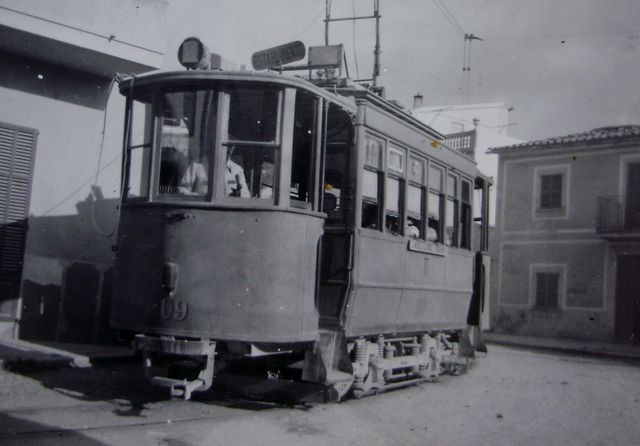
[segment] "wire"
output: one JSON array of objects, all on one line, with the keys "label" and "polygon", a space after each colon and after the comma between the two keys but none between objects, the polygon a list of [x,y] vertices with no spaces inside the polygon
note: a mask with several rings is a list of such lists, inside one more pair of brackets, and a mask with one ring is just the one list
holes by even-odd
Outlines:
[{"label": "wire", "polygon": [[352,22],[353,22],[352,34],[352,41],[354,56],[356,72],[356,75],[357,79],[360,79],[358,63],[358,59],[356,49],[355,39],[356,21],[355,19],[356,15],[355,4],[355,0],[352,0],[353,15],[354,19]]},{"label": "wire", "polygon": [[584,33],[568,34],[548,35],[532,36],[510,37],[506,37],[486,38],[482,40],[486,41],[518,40],[535,39],[557,38],[570,37],[597,36],[600,35],[614,35],[631,34],[640,33],[640,30],[632,30],[628,31],[618,31],[604,32]]},{"label": "wire", "polygon": [[326,10],[328,6],[330,9],[331,1],[329,1],[328,5],[324,6],[318,13],[304,29],[295,36],[289,40],[292,40],[290,41],[296,40],[296,39],[310,28]]},{"label": "wire", "polygon": [[460,35],[464,37],[465,33],[462,28],[444,4],[441,3],[441,0],[433,0],[434,3],[443,14],[447,20]]}]

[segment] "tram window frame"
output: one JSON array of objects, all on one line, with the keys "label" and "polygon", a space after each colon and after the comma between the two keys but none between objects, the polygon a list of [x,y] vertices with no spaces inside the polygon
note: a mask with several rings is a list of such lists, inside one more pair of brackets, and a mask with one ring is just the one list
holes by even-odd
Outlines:
[{"label": "tram window frame", "polygon": [[[123,195],[123,202],[148,201],[151,194],[151,167],[156,129],[154,107],[154,90],[137,91],[135,95],[130,95],[127,99],[125,121],[126,139],[124,169],[125,175]],[[142,121],[142,128],[137,124]],[[139,193],[134,195],[134,190]],[[133,187],[134,183],[138,186]]]},{"label": "tram window frame", "polygon": [[459,176],[454,174],[449,171],[446,177],[445,227],[446,234],[444,242],[447,246],[458,247],[459,245],[459,197],[460,191],[459,180],[460,180]]},{"label": "tram window frame", "polygon": [[[382,179],[384,174],[383,167],[383,159],[385,147],[385,141],[370,134],[366,134],[366,145],[364,167],[362,174],[362,205],[361,228],[381,231],[383,226],[381,221],[382,185]],[[368,181],[366,177],[370,177]]]},{"label": "tram window frame", "polygon": [[318,103],[319,110],[323,110],[321,140],[317,147],[324,150],[317,150],[316,158],[322,167],[322,180],[318,179],[319,183],[319,190],[318,194],[322,199],[322,212],[327,214],[326,225],[334,227],[345,226],[350,221],[353,208],[352,199],[351,163],[354,144],[355,129],[353,123],[354,119],[352,114],[339,105],[325,100]]},{"label": "tram window frame", "polygon": [[471,250],[472,248],[472,241],[471,236],[472,230],[473,204],[472,206],[473,193],[472,195],[473,188],[471,180],[463,178],[461,180],[461,195],[460,200],[461,204],[460,219],[460,248]]},{"label": "tram window frame", "polygon": [[[213,155],[218,166],[214,171],[215,184],[214,188],[220,202],[234,202],[250,200],[251,204],[261,204],[272,205],[280,203],[281,198],[280,190],[282,166],[282,124],[284,109],[284,88],[273,84],[261,84],[241,83],[239,89],[235,83],[229,83],[221,90],[223,115],[219,117],[220,125],[221,150]],[[275,121],[273,121],[272,138],[240,139],[231,134],[233,108],[235,103],[232,97],[240,91],[254,91],[275,93],[277,97],[275,108]],[[244,195],[243,188],[231,188],[231,194],[228,190],[229,181],[224,169],[241,169],[250,196]],[[230,161],[237,166],[229,166],[226,155],[231,152]],[[256,163],[261,156],[263,161],[259,167]],[[236,184],[241,184],[235,172]],[[247,168],[247,162],[251,163],[251,168]],[[267,183],[271,177],[271,184]],[[254,175],[259,171],[258,176]]]},{"label": "tram window frame", "polygon": [[387,147],[386,168],[386,175],[384,189],[384,204],[385,202],[384,222],[385,232],[397,236],[404,235],[405,231],[403,227],[404,195],[404,177],[406,169],[406,165],[407,151],[389,143]]},{"label": "tram window frame", "polygon": [[[210,202],[214,189],[213,185],[215,162],[215,151],[221,111],[220,106],[220,88],[201,85],[186,87],[169,86],[158,90],[155,120],[157,127],[156,137],[159,142],[155,151],[157,155],[154,165],[156,174],[153,182],[154,200],[175,202],[186,201]],[[166,175],[167,163],[177,163],[179,175],[174,186],[163,185]],[[186,176],[193,176],[189,180],[190,186],[183,185]],[[174,148],[172,157],[165,149]],[[176,100],[172,103],[170,99],[171,95],[176,95]],[[162,191],[163,187],[175,188]],[[178,146],[186,143],[185,147]],[[174,133],[173,137],[167,134]],[[165,163],[165,157],[169,158]],[[170,109],[168,104],[172,104]]]},{"label": "tram window frame", "polygon": [[[425,190],[424,183],[426,160],[412,155],[409,155],[409,164],[407,168],[407,195],[406,206],[407,220],[406,224],[405,235],[424,240],[426,232],[424,227],[426,222],[425,215],[426,208],[425,203]],[[409,226],[409,222],[415,229],[411,230]],[[414,233],[417,229],[417,234]]]},{"label": "tram window frame", "polygon": [[427,240],[437,243],[444,244],[444,219],[445,215],[444,210],[444,199],[445,199],[443,183],[446,170],[443,166],[440,166],[430,161],[428,169],[428,200],[427,211],[428,223],[427,221],[428,229]]}]

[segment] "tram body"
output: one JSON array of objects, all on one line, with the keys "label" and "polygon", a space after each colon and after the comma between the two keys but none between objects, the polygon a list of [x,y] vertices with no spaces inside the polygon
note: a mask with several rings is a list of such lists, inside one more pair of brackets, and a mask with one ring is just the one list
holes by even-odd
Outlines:
[{"label": "tram body", "polygon": [[[313,82],[282,74],[203,70],[155,73],[128,78],[120,82],[120,92],[127,97],[123,193],[119,224],[111,326],[135,334],[135,347],[142,352],[146,374],[153,383],[170,388],[172,396],[188,399],[192,392],[207,390],[215,379],[229,371],[260,369],[269,376],[285,376],[326,386],[325,400],[336,401],[351,391],[356,396],[434,378],[444,370],[454,370],[462,355],[472,355],[488,283],[487,220],[489,180],[479,173],[473,160],[437,142],[443,136],[368,90],[337,78]],[[473,247],[473,190],[484,191],[481,246]]]}]

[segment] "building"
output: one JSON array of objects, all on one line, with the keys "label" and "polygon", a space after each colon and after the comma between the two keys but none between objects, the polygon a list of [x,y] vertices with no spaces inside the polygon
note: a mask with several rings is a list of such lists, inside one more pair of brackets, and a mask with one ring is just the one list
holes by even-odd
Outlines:
[{"label": "building", "polygon": [[557,337],[608,342],[640,343],[640,125],[596,129],[588,132],[491,149],[489,153],[498,155],[499,164],[498,211],[497,231],[500,242],[497,268],[497,278],[491,300],[492,326],[496,332],[547,337]]},{"label": "building", "polygon": [[[511,109],[503,103],[491,103],[448,106],[422,106],[422,98],[419,94],[414,99],[414,108],[410,111],[413,116],[447,136],[443,142],[451,147],[461,151],[476,160],[478,167],[484,174],[497,180],[498,172],[498,163],[496,157],[487,154],[488,148],[518,144],[524,141],[508,135],[508,129],[513,124],[509,122],[509,113]],[[495,226],[495,207],[497,187],[494,186],[490,193],[490,202],[493,210],[490,217],[490,224]]]},{"label": "building", "polygon": [[3,68],[0,72],[0,172],[0,337],[15,337],[19,333],[21,338],[94,342],[108,337],[108,316],[114,237],[119,189],[124,99],[116,91],[109,93],[116,73],[139,73],[159,68],[162,64],[166,33],[164,24],[168,5],[167,0],[106,0],[53,2],[46,0],[0,0],[0,52]]}]

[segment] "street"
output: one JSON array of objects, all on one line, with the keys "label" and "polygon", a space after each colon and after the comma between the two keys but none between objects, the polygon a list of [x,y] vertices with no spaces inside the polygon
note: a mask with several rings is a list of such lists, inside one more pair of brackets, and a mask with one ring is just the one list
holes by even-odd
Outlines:
[{"label": "street", "polygon": [[164,392],[150,386],[144,379],[140,365],[129,363],[98,364],[90,368],[0,371],[0,443],[4,445],[168,445],[175,446],[198,445],[435,445],[452,444],[501,445],[636,445],[640,436],[640,367],[617,361],[539,352],[509,347],[489,345],[489,354],[478,356],[467,374],[460,376],[444,376],[439,381],[356,400],[350,399],[342,403],[287,406],[238,400],[216,392],[189,401],[170,401]]}]

